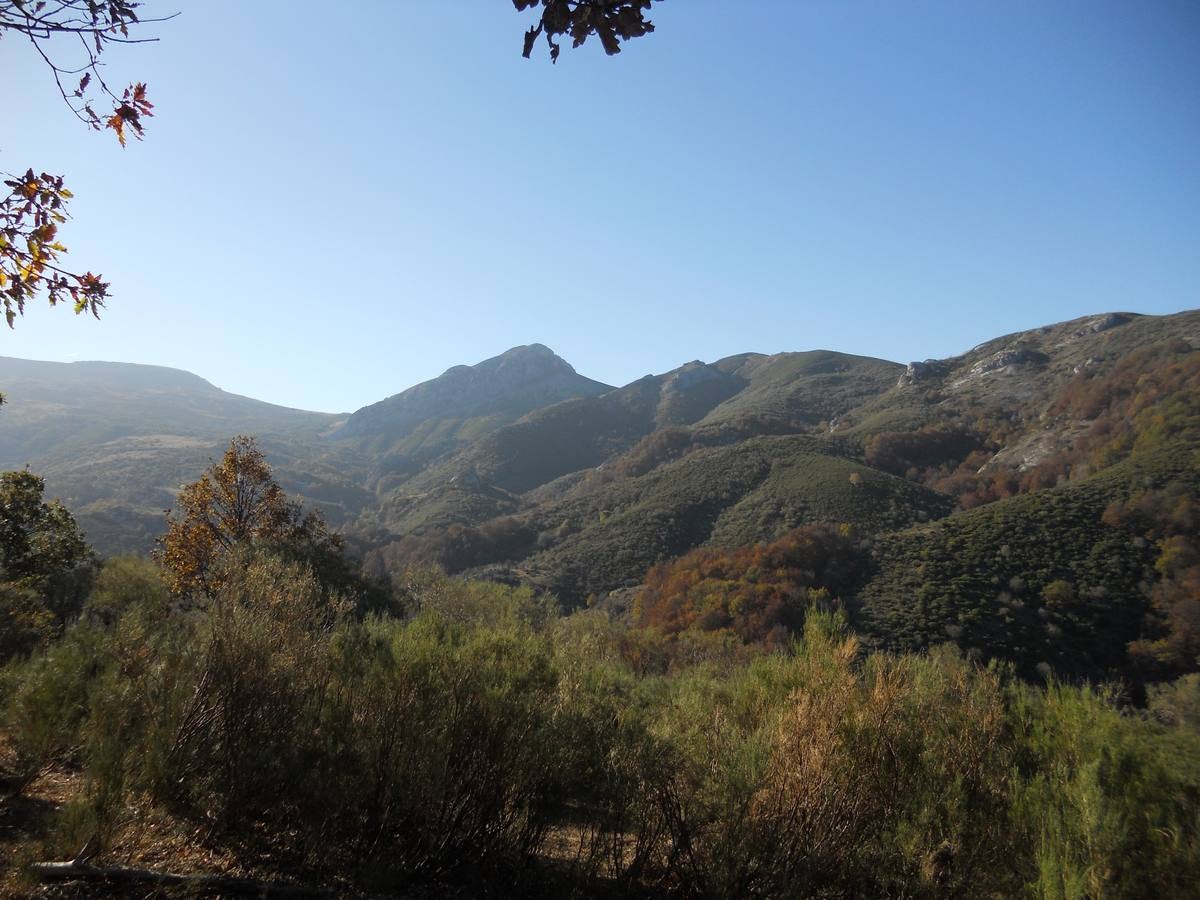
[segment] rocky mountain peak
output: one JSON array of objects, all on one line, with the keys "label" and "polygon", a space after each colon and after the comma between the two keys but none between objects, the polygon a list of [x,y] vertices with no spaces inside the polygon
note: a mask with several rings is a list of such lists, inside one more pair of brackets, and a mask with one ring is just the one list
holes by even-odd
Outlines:
[{"label": "rocky mountain peak", "polygon": [[536,343],[515,347],[472,366],[462,365],[452,367],[439,376],[355,412],[338,433],[337,437],[354,437],[384,434],[398,438],[425,421],[452,419],[459,420],[484,416],[518,416],[539,407],[575,397],[592,396],[611,390],[610,386],[579,375],[572,366],[543,344]]}]

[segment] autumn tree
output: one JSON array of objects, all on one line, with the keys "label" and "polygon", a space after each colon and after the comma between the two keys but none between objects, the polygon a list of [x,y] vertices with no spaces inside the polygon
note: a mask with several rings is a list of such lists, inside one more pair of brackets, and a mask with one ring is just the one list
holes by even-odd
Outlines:
[{"label": "autumn tree", "polygon": [[1136,493],[1124,501],[1114,501],[1104,512],[1103,520],[1107,525],[1130,528],[1155,545],[1158,551],[1154,566],[1157,578],[1150,592],[1151,612],[1146,621],[1146,635],[1129,646],[1131,657],[1144,670],[1158,676],[1173,676],[1196,671],[1200,666],[1200,499],[1192,482],[1178,479],[1162,487]]},{"label": "autumn tree", "polygon": [[860,575],[863,562],[862,552],[849,527],[814,523],[788,532],[776,541],[729,549],[702,547],[650,569],[635,605],[634,618],[637,624],[674,635],[690,630],[711,631],[729,630],[746,643],[762,643],[776,647],[802,628],[809,608],[831,605],[852,588]]},{"label": "autumn tree", "polygon": [[525,35],[523,55],[529,58],[539,37],[545,37],[552,62],[556,62],[561,50],[558,38],[565,36],[571,38],[573,48],[583,45],[589,36],[597,35],[607,55],[619,54],[621,41],[643,36],[654,31],[654,26],[646,17],[646,13],[657,0],[512,0],[518,12],[540,7],[537,24],[529,29]]},{"label": "autumn tree", "polygon": [[319,512],[303,513],[299,503],[290,500],[272,477],[271,469],[253,437],[242,435],[234,437],[220,462],[213,463],[200,479],[184,487],[177,498],[176,509],[167,513],[167,529],[155,554],[166,571],[169,585],[181,595],[210,594],[219,579],[220,564],[236,549],[267,548],[301,559],[317,567],[329,555],[341,558],[341,538],[329,532]]},{"label": "autumn tree", "polygon": [[[124,147],[129,134],[139,139],[143,136],[143,119],[153,115],[145,83],[133,83],[122,89],[110,87],[102,74],[102,57],[112,45],[141,43],[151,39],[134,34],[140,25],[164,20],[142,18],[139,0],[0,0],[0,40],[27,42],[50,71],[64,103],[79,120],[94,130],[111,130]],[[109,284],[93,272],[74,273],[62,267],[62,256],[68,250],[59,240],[58,229],[68,221],[67,204],[72,196],[62,177],[29,167],[23,174],[3,173],[8,194],[0,199],[0,297],[10,329],[28,301],[44,291],[51,305],[69,301],[77,313],[90,312],[97,317],[107,298]],[[98,112],[95,105],[103,103],[112,109]]]}]

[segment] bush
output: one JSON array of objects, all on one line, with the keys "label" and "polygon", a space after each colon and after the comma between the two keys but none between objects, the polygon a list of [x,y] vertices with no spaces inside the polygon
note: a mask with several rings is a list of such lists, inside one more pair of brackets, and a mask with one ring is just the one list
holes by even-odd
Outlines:
[{"label": "bush", "polygon": [[[1044,692],[1022,687],[1014,689],[1009,720],[1017,739],[1017,782],[1014,786],[1013,821],[1027,849],[1023,874],[1032,895],[1049,898],[1184,896],[1194,892],[1200,870],[1200,832],[1197,814],[1197,786],[1169,764],[1168,735],[1138,719],[1120,715],[1111,693],[1051,684]],[[1195,743],[1190,748],[1195,763]]]},{"label": "bush", "polygon": [[964,664],[875,656],[858,666],[859,646],[834,616],[810,615],[804,640],[790,657],[768,657],[722,683],[695,677],[684,681],[665,726],[682,750],[684,763],[665,789],[662,800],[679,860],[678,875],[687,890],[703,895],[740,896],[880,895],[973,884],[982,876],[1003,884],[1002,852],[988,857],[977,850],[980,836],[995,840],[1004,829],[990,824],[1004,809],[990,782],[1004,769],[1000,696],[995,679]]},{"label": "bush", "polygon": [[87,719],[96,679],[110,653],[104,637],[97,629],[79,625],[62,640],[27,661],[10,663],[0,677],[0,700],[3,724],[8,733],[14,754],[12,769],[6,776],[14,793],[19,793],[52,764],[77,761],[82,747],[82,728]]},{"label": "bush", "polygon": [[[1019,896],[1076,898],[1188,895],[1200,870],[1200,741],[1192,727],[1194,677],[1151,693],[1152,716],[1120,712],[1111,693],[1053,683],[1043,689],[1021,685],[1006,671],[981,668],[947,645],[920,655],[867,654],[839,614],[808,610],[801,638],[744,657],[745,646],[708,632],[685,653],[654,629],[628,627],[599,609],[559,618],[549,603],[525,590],[413,572],[403,586],[412,617],[354,616],[303,566],[271,557],[241,557],[220,577],[221,591],[188,606],[166,601],[152,568],[126,559],[104,569],[84,616],[56,644],[0,675],[3,727],[16,751],[8,782],[19,789],[51,765],[82,765],[87,787],[65,807],[46,846],[65,851],[94,835],[103,853],[146,816],[168,813],[234,849],[255,843],[278,869],[306,866],[345,887],[396,890],[411,877],[475,877],[523,891],[530,863],[553,855],[568,886],[690,896]],[[1048,597],[1068,602],[1074,589],[1048,581]]]},{"label": "bush", "polygon": [[344,809],[340,827],[362,854],[382,856],[402,871],[428,873],[467,863],[483,864],[499,857],[522,857],[539,845],[561,782],[555,750],[564,736],[557,733],[556,678],[546,643],[523,628],[474,629],[427,613],[409,624],[376,620],[340,631],[335,640],[330,704],[321,729],[327,740],[339,740],[338,766],[350,772],[327,801]]}]

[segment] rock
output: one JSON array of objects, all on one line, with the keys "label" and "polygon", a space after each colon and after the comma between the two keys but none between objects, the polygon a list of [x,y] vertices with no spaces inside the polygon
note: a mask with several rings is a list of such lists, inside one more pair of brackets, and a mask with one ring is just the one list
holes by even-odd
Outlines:
[{"label": "rock", "polygon": [[453,486],[470,490],[474,490],[480,488],[482,484],[482,480],[478,474],[474,469],[469,469],[456,475],[451,478],[449,483]]},{"label": "rock", "polygon": [[1015,346],[997,352],[990,357],[974,364],[971,368],[970,373],[975,376],[996,372],[1010,374],[1022,366],[1045,363],[1048,359],[1044,353],[1025,347]]},{"label": "rock", "polygon": [[1076,336],[1082,337],[1092,334],[1097,334],[1118,326],[1126,324],[1131,321],[1131,316],[1120,313],[1109,313],[1089,321],[1084,328],[1076,332]]},{"label": "rock", "polygon": [[663,383],[662,391],[683,391],[699,384],[716,380],[728,380],[729,376],[709,365],[697,360],[686,364],[679,369]]},{"label": "rock", "polygon": [[921,362],[915,361],[909,363],[904,373],[902,373],[898,381],[898,386],[907,386],[945,374],[948,368],[942,361],[930,359]]}]

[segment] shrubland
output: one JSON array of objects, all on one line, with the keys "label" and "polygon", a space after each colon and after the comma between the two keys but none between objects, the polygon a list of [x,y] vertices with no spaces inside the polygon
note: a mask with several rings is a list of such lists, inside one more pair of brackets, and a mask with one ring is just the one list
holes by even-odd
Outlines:
[{"label": "shrubland", "polygon": [[1058,897],[1184,896],[1200,869],[1200,747],[1185,683],[1157,696],[1154,714],[1133,712],[1109,688],[1020,682],[1004,667],[982,667],[946,646],[922,655],[867,652],[841,616],[798,598],[790,637],[722,659],[676,656],[670,669],[639,671],[636,646],[650,626],[633,627],[597,609],[566,615],[530,590],[413,571],[397,583],[390,612],[368,611],[322,585],[310,566],[253,548],[232,555],[204,597],[173,595],[154,562],[126,559],[106,563],[80,617],[41,652],[11,660],[0,677],[8,799],[29,791],[49,771],[78,772],[79,791],[47,819],[36,853],[69,856],[89,842],[101,860],[128,858],[146,821],[171,821],[207,852],[229,851],[242,870],[368,893],[463,881],[515,893],[560,890],[689,896],[1029,896]]},{"label": "shrubland", "polygon": [[[366,578],[335,536],[281,493],[252,439],[235,439],[225,457],[182,493],[156,557],[95,560],[64,508],[42,503],[40,481],[24,472],[7,475],[0,623],[35,623],[0,648],[0,842],[12,863],[0,890],[33,893],[34,860],[79,858],[95,865],[222,872],[359,896],[439,892],[706,897],[1187,897],[1200,878],[1200,691],[1197,682],[1195,458],[1183,416],[1157,417],[1162,405],[1138,410],[1115,463],[1051,487],[889,531],[890,498],[932,492],[843,458],[790,451],[797,438],[759,438],[738,454],[670,442],[684,457],[620,474],[598,492],[563,498],[553,519],[510,517],[436,544],[457,569],[532,543],[578,563],[564,601],[536,586],[457,578],[412,559],[390,580]],[[646,574],[634,591],[578,602],[597,572],[582,551],[594,546]],[[924,451],[976,453],[955,434],[886,443],[897,471]],[[848,524],[808,523],[750,544],[769,507],[777,524],[788,501]],[[696,550],[691,528],[730,538]],[[678,477],[686,464],[715,474],[698,482]]]}]

